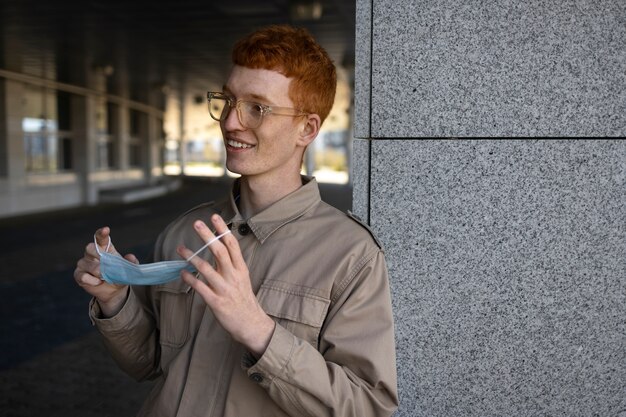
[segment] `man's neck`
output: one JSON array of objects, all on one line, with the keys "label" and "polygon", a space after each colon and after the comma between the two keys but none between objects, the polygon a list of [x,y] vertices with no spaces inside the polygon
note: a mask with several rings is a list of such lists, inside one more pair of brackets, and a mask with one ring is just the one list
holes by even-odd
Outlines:
[{"label": "man's neck", "polygon": [[247,177],[242,177],[240,181],[240,193],[239,208],[240,212],[245,219],[250,218],[284,197],[302,187],[302,181],[298,172],[296,175],[285,177],[272,181],[265,178]]}]

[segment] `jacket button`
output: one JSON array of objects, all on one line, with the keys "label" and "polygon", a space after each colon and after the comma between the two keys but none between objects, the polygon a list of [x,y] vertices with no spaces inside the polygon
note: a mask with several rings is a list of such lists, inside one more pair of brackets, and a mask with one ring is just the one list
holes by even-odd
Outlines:
[{"label": "jacket button", "polygon": [[238,231],[240,235],[244,236],[250,233],[250,228],[246,223],[242,224],[238,227]]},{"label": "jacket button", "polygon": [[263,377],[261,374],[257,373],[254,373],[250,375],[250,379],[257,383],[261,383],[263,381]]}]

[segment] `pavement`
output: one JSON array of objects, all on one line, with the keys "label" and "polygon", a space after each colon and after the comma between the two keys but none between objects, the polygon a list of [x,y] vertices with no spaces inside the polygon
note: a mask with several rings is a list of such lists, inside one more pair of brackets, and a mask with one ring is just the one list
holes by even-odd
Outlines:
[{"label": "pavement", "polygon": [[[75,284],[72,276],[75,265],[98,227],[109,226],[118,249],[124,253],[133,253],[143,262],[149,262],[153,244],[160,231],[171,221],[188,209],[204,202],[221,199],[229,189],[231,180],[201,179],[186,179],[181,188],[167,195],[130,204],[107,204],[4,219],[0,220],[0,417],[62,416],[67,417],[122,417],[135,415],[152,386],[151,382],[138,383],[118,369],[103,346],[99,335],[92,326],[87,315],[89,296]],[[323,199],[343,211],[350,209],[352,202],[352,189],[349,185],[319,184]]]}]

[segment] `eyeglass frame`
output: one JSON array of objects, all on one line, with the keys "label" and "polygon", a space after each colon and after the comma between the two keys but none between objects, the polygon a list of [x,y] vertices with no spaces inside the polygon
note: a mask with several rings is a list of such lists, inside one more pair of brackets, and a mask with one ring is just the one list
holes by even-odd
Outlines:
[{"label": "eyeglass frame", "polygon": [[[296,117],[307,116],[311,114],[295,108],[293,108],[267,105],[252,101],[240,99],[236,99],[222,92],[207,92],[207,103],[210,116],[216,121],[220,122],[226,119],[230,114],[233,107],[237,110],[238,119],[241,125],[249,129],[256,129],[261,125],[266,115],[275,115]],[[259,106],[261,110],[261,116],[258,125],[253,127],[244,125],[243,120],[241,106],[242,103],[254,104]],[[211,98],[221,99],[225,100],[228,110],[227,112],[222,111],[222,116],[219,118],[214,117],[211,111]],[[292,113],[279,113],[280,111],[290,112]]]}]

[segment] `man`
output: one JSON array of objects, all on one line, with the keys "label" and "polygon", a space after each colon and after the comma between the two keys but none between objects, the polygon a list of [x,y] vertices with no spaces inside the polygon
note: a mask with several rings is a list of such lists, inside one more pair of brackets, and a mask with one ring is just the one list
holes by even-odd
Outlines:
[{"label": "man", "polygon": [[[155,286],[112,285],[100,279],[99,256],[93,243],[89,245],[74,274],[77,283],[93,296],[89,314],[119,366],[136,379],[158,379],[139,415],[166,416],[389,416],[397,408],[397,397],[393,327],[388,280],[382,250],[364,226],[321,201],[316,181],[299,175],[305,148],[314,140],[333,103],[336,85],[335,67],[326,53],[305,30],[275,25],[253,33],[234,46],[232,70],[222,92],[208,93],[211,116],[220,122],[226,149],[228,170],[241,174],[226,202],[195,207],[168,226],[156,241],[155,256],[156,261],[187,259],[203,244],[224,235],[191,261],[198,273],[181,272],[181,279]],[[111,230],[103,227],[95,233],[100,252],[106,249]]]}]

